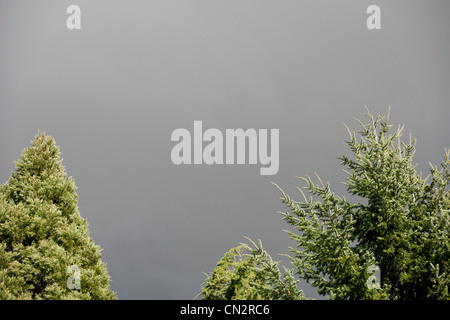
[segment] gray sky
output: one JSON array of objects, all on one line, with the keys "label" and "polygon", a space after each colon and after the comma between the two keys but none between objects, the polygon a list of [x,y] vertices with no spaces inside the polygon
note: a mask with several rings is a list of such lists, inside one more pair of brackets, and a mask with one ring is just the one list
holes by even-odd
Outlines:
[{"label": "gray sky", "polygon": [[[293,177],[311,175],[315,171],[339,193],[347,195],[340,182],[344,177],[337,157],[347,152],[343,143],[347,136],[343,121],[357,131],[356,118],[364,118],[366,104],[374,114],[385,113],[391,104],[391,122],[404,124],[418,140],[416,158],[420,170],[427,171],[429,161],[437,165],[443,160],[444,147],[449,147],[450,55],[450,2],[445,0],[419,1],[312,1],[227,0],[149,1],[44,1],[0,0],[0,183],[6,182],[14,168],[14,162],[39,129],[53,136],[61,149],[67,172],[76,180],[81,215],[88,220],[92,237],[103,249],[103,259],[107,264],[114,288],[120,299],[191,299],[200,291],[205,272],[211,272],[224,253],[247,237],[261,240],[269,253],[290,268],[289,262],[276,255],[295,245],[282,230],[289,227],[276,212],[284,209],[277,190],[269,181],[274,181],[293,196],[297,196],[294,186],[303,185]],[[170,141],[172,130],[185,127],[192,132],[194,120],[202,120],[204,128],[280,129],[280,170],[275,176],[260,176],[259,165],[173,165],[170,156],[174,142]],[[69,31],[66,27],[66,9],[72,3],[81,7],[81,30]],[[381,6],[381,30],[368,30],[366,9],[371,3]],[[311,288],[302,285],[308,296],[318,297]]]}]

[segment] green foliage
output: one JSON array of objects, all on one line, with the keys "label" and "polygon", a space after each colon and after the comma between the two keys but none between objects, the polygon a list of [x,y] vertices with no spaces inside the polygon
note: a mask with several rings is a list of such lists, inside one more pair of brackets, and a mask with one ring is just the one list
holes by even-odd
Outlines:
[{"label": "green foliage", "polygon": [[[291,249],[291,260],[299,277],[318,289],[318,293],[332,299],[450,299],[449,289],[450,281],[450,244],[449,235],[450,193],[448,189],[450,174],[450,151],[446,150],[441,168],[431,165],[429,177],[424,178],[416,172],[416,166],[412,162],[416,141],[411,139],[406,143],[401,140],[403,126],[391,133],[391,126],[388,122],[389,117],[373,116],[368,112],[369,123],[365,124],[358,120],[363,129],[356,134],[347,127],[350,137],[346,144],[353,153],[353,157],[341,156],[340,160],[347,175],[345,183],[348,191],[358,202],[352,203],[331,191],[329,183],[324,184],[316,173],[316,183],[309,176],[302,178],[306,185],[302,188],[297,188],[302,197],[302,201],[294,200],[275,184],[282,193],[281,201],[289,208],[288,212],[280,212],[287,223],[294,227],[296,232],[285,230],[296,243],[296,247]],[[262,276],[254,271],[265,259],[252,250],[253,255],[242,257],[241,252],[246,246],[233,249],[225,255],[204,285],[202,293],[206,299],[244,299],[267,298],[286,299],[290,298],[283,286],[274,286],[279,276]],[[292,289],[294,281],[293,272],[289,270],[287,283]],[[375,286],[373,273],[376,266],[380,273]],[[269,291],[259,290],[265,286],[270,287]],[[301,292],[297,298],[305,298]]]},{"label": "green foliage", "polygon": [[263,248],[261,242],[257,245],[252,241],[253,248],[246,244],[231,248],[218,263],[211,276],[207,276],[207,278],[203,285],[201,293],[196,297],[201,296],[205,300],[295,300],[304,299],[303,291],[297,291],[297,280],[294,279],[292,270],[284,269],[285,272],[283,276],[278,267],[278,263],[272,260],[272,259]]},{"label": "green foliage", "polygon": [[[117,295],[108,288],[110,279],[105,265],[101,259],[100,249],[89,236],[88,223],[80,216],[77,203],[78,197],[73,179],[67,175],[61,161],[59,148],[56,146],[53,138],[42,133],[38,133],[30,147],[23,151],[21,159],[15,162],[16,170],[8,181],[0,187],[0,299],[115,299]],[[70,289],[66,283],[72,274],[67,273],[67,267],[75,265],[81,270],[80,289]]]},{"label": "green foliage", "polygon": [[[450,263],[449,221],[450,199],[448,188],[450,174],[449,167],[449,153],[447,149],[441,169],[431,165],[431,181],[427,183],[428,177],[424,179],[417,173],[412,161],[415,149],[415,141],[410,138],[408,143],[401,142],[402,126],[390,135],[391,126],[388,122],[388,117],[373,116],[368,112],[369,124],[361,123],[360,139],[348,129],[351,138],[346,143],[354,154],[353,160],[345,156],[340,158],[348,176],[345,182],[350,193],[361,198],[361,202],[353,204],[332,192],[328,183],[324,185],[317,174],[318,183],[314,183],[310,177],[302,178],[306,183],[305,189],[310,195],[309,199],[299,187],[304,201],[295,201],[280,188],[282,200],[290,210],[282,213],[283,219],[296,228],[298,233],[287,231],[298,246],[290,249],[295,255],[292,259],[299,276],[318,288],[319,293],[333,299],[450,299],[448,290]],[[366,272],[371,265],[379,266],[381,275],[381,288],[370,290],[366,283],[370,275]]]}]

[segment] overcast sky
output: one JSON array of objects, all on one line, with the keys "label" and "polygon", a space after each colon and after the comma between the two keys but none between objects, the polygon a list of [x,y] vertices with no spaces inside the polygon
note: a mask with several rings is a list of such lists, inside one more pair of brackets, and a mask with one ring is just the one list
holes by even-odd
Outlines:
[{"label": "overcast sky", "polygon": [[[347,195],[341,182],[345,176],[336,158],[348,152],[343,143],[347,138],[344,122],[354,130],[359,128],[353,118],[364,118],[366,104],[373,114],[385,114],[391,104],[391,123],[405,125],[418,140],[415,160],[420,170],[428,171],[428,161],[438,165],[443,159],[444,148],[449,147],[450,91],[450,0],[418,1],[231,0],[127,1],[44,1],[0,0],[0,183],[6,183],[23,148],[27,147],[39,129],[53,136],[61,149],[64,165],[78,187],[80,213],[89,223],[91,236],[103,249],[103,257],[119,299],[192,299],[200,292],[205,272],[210,273],[226,251],[244,241],[243,235],[260,240],[271,255],[291,267],[278,253],[288,253],[288,246],[296,246],[282,230],[290,228],[276,211],[284,210],[277,189],[269,182],[274,181],[296,198],[295,186],[303,185],[295,177],[318,173],[338,194]],[[174,165],[171,160],[171,133],[179,127],[193,131],[193,120],[203,120],[203,129],[280,129],[280,168],[275,176],[260,176],[259,165]],[[381,7],[381,31],[366,28],[367,7],[375,3]],[[71,3],[81,7],[81,30],[68,30],[66,9]],[[313,289],[301,284],[308,296],[318,297]]]}]

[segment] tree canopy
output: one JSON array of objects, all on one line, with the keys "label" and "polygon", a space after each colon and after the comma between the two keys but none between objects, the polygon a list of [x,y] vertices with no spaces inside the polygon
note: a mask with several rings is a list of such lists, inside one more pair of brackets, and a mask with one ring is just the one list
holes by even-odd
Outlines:
[{"label": "tree canopy", "polygon": [[90,238],[87,221],[80,216],[75,183],[66,173],[60,157],[60,151],[53,138],[39,131],[30,147],[23,150],[21,158],[15,162],[16,169],[6,183],[0,186],[0,299],[115,299],[116,295],[109,287],[110,278],[105,264],[101,259],[101,248]]},{"label": "tree canopy", "polygon": [[201,292],[197,297],[201,296],[205,300],[301,300],[305,298],[303,292],[297,289],[297,282],[294,278],[292,270],[284,268],[284,274],[281,273],[277,262],[273,261],[271,257],[263,248],[261,242],[256,244],[248,238],[252,246],[243,243],[227,252],[224,256],[217,264],[212,275],[208,276],[204,284]]},{"label": "tree canopy", "polygon": [[[332,299],[450,299],[448,288],[450,283],[450,249],[449,230],[450,194],[448,189],[450,174],[449,150],[446,150],[440,168],[431,164],[429,176],[423,178],[413,163],[416,141],[410,137],[406,143],[402,139],[403,126],[393,131],[388,116],[374,116],[367,111],[368,123],[358,121],[362,130],[353,133],[348,127],[349,139],[346,143],[353,155],[339,157],[347,176],[344,182],[348,191],[357,201],[352,202],[332,191],[329,183],[323,183],[320,176],[301,178],[306,184],[301,188],[296,187],[302,197],[300,201],[294,200],[276,184],[282,195],[281,200],[289,210],[281,213],[284,220],[295,229],[286,231],[297,245],[291,249],[290,257],[297,276],[317,288],[318,293]],[[245,286],[253,285],[252,281],[239,284]],[[378,278],[374,273],[379,271]]]}]

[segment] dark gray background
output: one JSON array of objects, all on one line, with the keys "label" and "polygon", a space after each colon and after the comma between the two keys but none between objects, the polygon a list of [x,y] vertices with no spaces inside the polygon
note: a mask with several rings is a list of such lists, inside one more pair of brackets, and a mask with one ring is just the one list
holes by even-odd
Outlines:
[{"label": "dark gray background", "polygon": [[[36,1],[0,0],[0,181],[7,180],[22,149],[28,146],[38,129],[52,135],[61,149],[66,169],[78,186],[80,213],[88,220],[92,237],[103,249],[103,260],[107,263],[113,287],[120,299],[191,299],[198,293],[205,278],[202,272],[211,272],[224,253],[243,240],[242,235],[261,240],[271,256],[291,265],[276,253],[288,253],[288,245],[295,245],[282,230],[289,227],[276,212],[284,209],[277,190],[269,181],[275,181],[293,196],[297,196],[294,186],[303,184],[293,176],[312,175],[315,170],[340,194],[347,194],[340,182],[345,177],[336,158],[347,152],[343,143],[347,136],[343,121],[355,130],[359,128],[353,118],[364,118],[366,104],[374,114],[385,113],[391,104],[391,122],[404,124],[418,139],[416,158],[420,170],[428,171],[428,161],[438,165],[443,159],[444,148],[449,146],[450,56],[450,1],[270,1],[266,0],[140,1]],[[202,120],[204,128],[269,128],[280,128],[280,170],[276,176],[259,176],[259,165],[173,165],[170,158],[172,131],[177,128],[192,129],[194,120]],[[371,31],[366,28],[366,9],[371,3],[381,6],[382,29]],[[81,31],[69,31],[66,27],[66,7],[74,3],[81,7]],[[302,284],[308,296],[318,297],[312,289]]]}]

